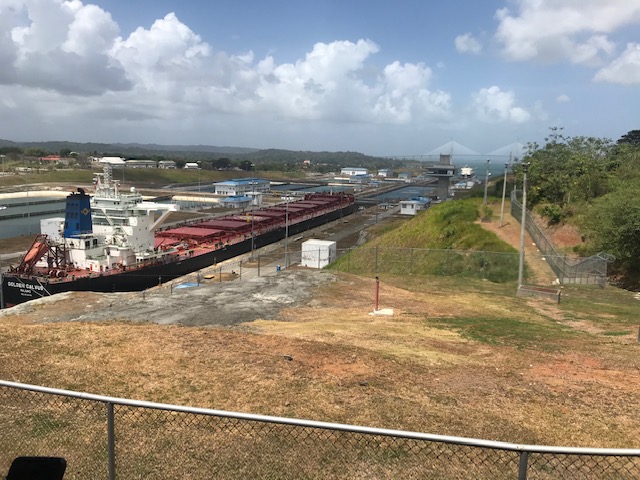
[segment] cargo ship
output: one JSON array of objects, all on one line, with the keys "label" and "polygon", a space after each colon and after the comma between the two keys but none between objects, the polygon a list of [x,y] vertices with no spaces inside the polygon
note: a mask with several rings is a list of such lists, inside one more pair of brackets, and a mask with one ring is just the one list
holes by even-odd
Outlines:
[{"label": "cargo ship", "polygon": [[89,195],[81,188],[67,196],[64,220],[40,233],[17,265],[2,275],[2,307],[9,307],[35,299],[67,291],[122,292],[144,290],[280,240],[353,213],[355,204],[354,195],[339,193],[335,194],[315,193],[307,194],[299,200],[209,219],[170,228],[159,228],[168,215],[179,209],[178,205],[144,201],[141,194],[133,187],[125,191],[112,178],[111,165],[105,163],[103,173],[96,175],[93,195]]}]

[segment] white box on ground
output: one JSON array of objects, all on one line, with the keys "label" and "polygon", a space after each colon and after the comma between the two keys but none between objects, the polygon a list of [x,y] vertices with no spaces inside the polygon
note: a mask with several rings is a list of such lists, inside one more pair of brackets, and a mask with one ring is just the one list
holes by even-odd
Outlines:
[{"label": "white box on ground", "polygon": [[323,268],[336,259],[336,252],[337,250],[335,241],[331,241],[310,239],[302,243],[301,264],[303,266],[311,268]]}]

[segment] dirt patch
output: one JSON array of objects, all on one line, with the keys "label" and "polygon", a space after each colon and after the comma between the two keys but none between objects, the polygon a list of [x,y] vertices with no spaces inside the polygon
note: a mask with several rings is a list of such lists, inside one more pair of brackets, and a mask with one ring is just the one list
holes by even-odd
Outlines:
[{"label": "dirt patch", "polygon": [[336,279],[331,273],[300,270],[291,270],[276,276],[256,277],[241,281],[220,282],[214,281],[197,286],[171,290],[166,287],[159,287],[142,292],[101,294],[88,292],[68,292],[24,303],[0,312],[0,318],[11,323],[83,321],[88,322],[120,320],[137,323],[176,324],[189,326],[236,325],[258,319],[277,318],[280,311],[284,308],[293,306],[307,299],[322,284]]},{"label": "dirt patch", "polygon": [[[529,278],[527,283],[539,285],[552,285],[557,279],[557,277],[544,259],[530,235],[525,230],[525,261],[529,270]],[[494,217],[488,222],[478,221],[477,223],[487,230],[496,234],[499,238],[519,251],[521,242],[521,225],[512,216],[505,213],[502,228],[498,219]],[[509,207],[505,206],[505,211],[509,212]]]}]

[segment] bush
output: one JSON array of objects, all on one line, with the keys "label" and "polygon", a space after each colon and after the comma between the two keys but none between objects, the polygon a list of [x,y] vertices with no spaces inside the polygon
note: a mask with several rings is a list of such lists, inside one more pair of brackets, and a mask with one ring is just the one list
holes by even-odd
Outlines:
[{"label": "bush", "polygon": [[554,204],[546,204],[540,207],[540,213],[543,217],[547,219],[549,225],[553,225],[558,224],[562,221],[564,217],[562,208],[558,205]]}]

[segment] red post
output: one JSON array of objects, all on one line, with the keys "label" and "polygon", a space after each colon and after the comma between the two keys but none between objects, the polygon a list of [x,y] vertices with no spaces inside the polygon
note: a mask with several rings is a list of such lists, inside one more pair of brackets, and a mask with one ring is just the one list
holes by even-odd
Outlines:
[{"label": "red post", "polygon": [[379,277],[377,276],[375,277],[376,281],[375,300],[375,307],[374,311],[376,311],[378,310],[379,302]]}]

